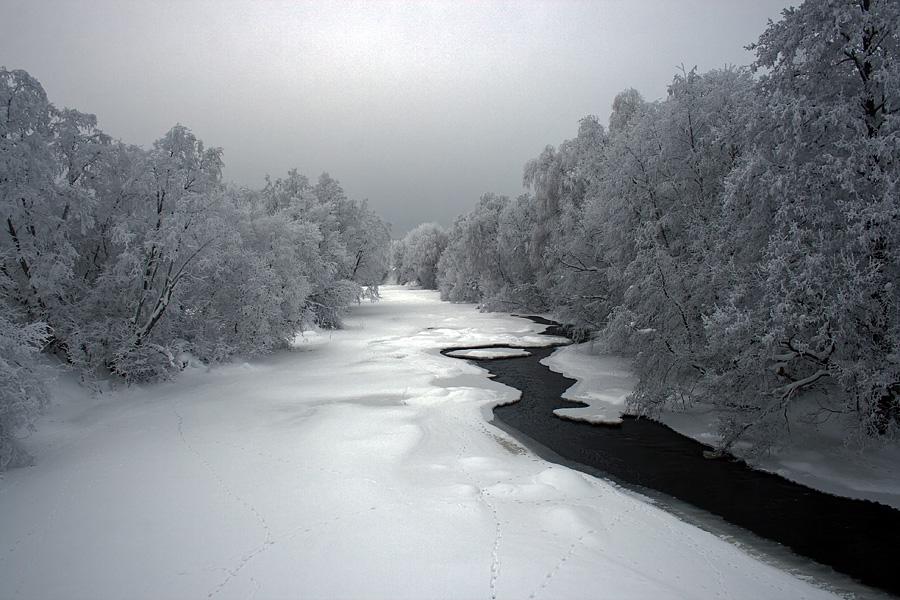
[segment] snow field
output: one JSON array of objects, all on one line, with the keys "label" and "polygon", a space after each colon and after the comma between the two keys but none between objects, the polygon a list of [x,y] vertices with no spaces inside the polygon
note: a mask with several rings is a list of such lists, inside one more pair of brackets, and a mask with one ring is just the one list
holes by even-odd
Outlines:
[{"label": "snow field", "polygon": [[729,543],[689,525],[602,480],[541,460],[483,418],[492,405],[513,400],[518,393],[490,380],[482,369],[438,354],[442,347],[502,343],[549,343],[528,320],[478,312],[470,305],[440,304],[436,293],[387,287],[380,303],[354,306],[345,331],[308,333],[290,351],[242,364],[190,369],[175,381],[93,395],[63,377],[54,404],[28,443],[37,464],[6,473],[0,481],[0,597],[7,598],[676,598],[834,598],[829,593],[751,557]]}]

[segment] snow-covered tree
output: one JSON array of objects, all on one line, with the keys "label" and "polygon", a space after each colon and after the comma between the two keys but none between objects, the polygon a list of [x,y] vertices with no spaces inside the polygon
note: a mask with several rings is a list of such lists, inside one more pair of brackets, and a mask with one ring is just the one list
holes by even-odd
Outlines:
[{"label": "snow-covered tree", "polygon": [[448,235],[448,243],[437,265],[437,281],[443,299],[455,302],[477,302],[485,309],[514,311],[541,310],[546,307],[540,287],[536,282],[542,268],[535,268],[535,261],[543,265],[543,259],[534,247],[537,209],[533,196],[525,194],[514,200],[490,192],[481,197],[472,211],[457,218]]},{"label": "snow-covered tree", "polygon": [[0,303],[0,471],[27,463],[30,457],[21,445],[20,436],[29,430],[33,430],[36,418],[49,399],[46,383],[49,370],[38,361],[37,354],[50,336],[45,323],[38,322],[22,325],[7,303]]},{"label": "snow-covered tree", "polygon": [[115,372],[134,380],[157,377],[178,366],[174,358],[179,350],[178,311],[189,311],[192,307],[181,305],[181,294],[198,267],[204,253],[214,253],[221,229],[221,149],[208,149],[186,128],[179,125],[155,143],[149,152],[134,152],[124,173],[125,183],[115,198],[109,198],[115,208],[106,247],[107,257],[85,301],[85,318],[90,321],[73,329],[73,335],[80,339],[68,349],[73,361],[88,364],[103,363]]},{"label": "snow-covered tree", "polygon": [[[532,187],[536,205],[547,204],[540,199],[549,193],[547,187],[548,181],[556,180],[556,209],[546,216],[544,230],[548,233],[541,246],[532,249],[532,255],[541,257],[533,265],[533,283],[540,290],[539,295],[542,301],[535,304],[535,310],[548,303],[579,334],[602,327],[608,312],[609,293],[599,227],[603,224],[592,216],[597,203],[591,201],[602,184],[605,154],[609,137],[597,118],[587,117],[581,120],[577,137],[562,144],[555,151],[556,161],[547,161],[548,149],[543,154],[543,160],[525,165],[526,180]],[[550,175],[541,172],[550,169]]]},{"label": "snow-covered tree", "polygon": [[508,201],[501,207],[497,216],[496,260],[497,268],[494,272],[499,278],[491,284],[483,284],[487,292],[482,302],[486,309],[511,312],[542,311],[547,308],[545,294],[536,283],[537,274],[532,258],[535,254],[533,248],[533,234],[537,219],[533,197],[525,193],[514,200]]},{"label": "snow-covered tree", "polygon": [[111,372],[132,381],[162,378],[182,368],[192,355],[204,361],[218,361],[238,353],[247,355],[268,352],[292,340],[299,331],[315,324],[336,328],[347,305],[367,296],[373,299],[389,267],[390,227],[363,202],[347,199],[338,182],[324,173],[315,186],[295,170],[259,191],[229,188],[221,183],[222,150],[205,146],[188,128],[178,124],[147,150],[115,141],[97,129],[95,117],[51,104],[39,82],[24,71],[0,68],[0,403],[0,469],[27,460],[16,437],[31,426],[46,398],[46,372],[37,354],[45,347],[88,375]]},{"label": "snow-covered tree", "polygon": [[188,344],[188,350],[204,361],[221,360],[233,354],[246,355],[263,354],[288,344],[304,327],[312,325],[313,316],[304,311],[312,287],[303,273],[305,264],[316,261],[321,234],[316,226],[310,222],[293,218],[288,209],[269,212],[257,193],[247,190],[229,190],[221,207],[224,212],[217,251],[199,258],[197,275],[188,281],[183,297],[188,310],[179,311],[181,336]]},{"label": "snow-covered tree", "polygon": [[713,310],[718,298],[717,274],[721,263],[713,248],[721,227],[721,200],[726,179],[742,149],[741,127],[745,105],[753,96],[753,83],[746,71],[727,69],[700,75],[691,70],[675,77],[665,101],[639,107],[629,102],[630,118],[613,128],[602,168],[601,184],[592,197],[591,216],[607,249],[604,253],[612,313],[603,334],[632,358],[641,382],[630,404],[635,412],[652,414],[691,391],[705,371],[703,360],[705,344],[703,317]]},{"label": "snow-covered tree", "polygon": [[435,223],[424,223],[409,231],[395,250],[394,258],[400,284],[414,283],[425,289],[437,289],[437,282],[438,262],[448,242],[447,232],[439,225]]},{"label": "snow-covered tree", "polygon": [[351,260],[349,272],[346,274],[348,279],[361,285],[364,296],[374,300],[378,298],[378,287],[385,279],[390,269],[391,229],[388,223],[369,209],[367,200],[357,202],[344,203],[339,219],[341,224],[340,233],[343,244]]},{"label": "snow-covered tree", "polygon": [[340,327],[345,307],[365,297],[377,299],[377,288],[389,271],[390,257],[390,227],[385,221],[370,211],[365,201],[359,202],[347,198],[339,183],[325,172],[321,175],[316,185],[312,186],[307,178],[293,169],[284,180],[269,181],[262,193],[263,201],[271,213],[285,212],[292,220],[312,224],[319,232],[317,257],[313,260],[306,260],[300,265],[301,273],[310,286],[310,292],[303,308],[316,324],[327,327]]},{"label": "snow-covered tree", "polygon": [[745,436],[763,450],[796,417],[793,400],[821,385],[830,386],[829,400],[819,404],[820,415],[837,415],[850,424],[850,438],[900,433],[900,314],[896,287],[900,281],[900,222],[898,193],[900,144],[900,3],[885,0],[821,0],[788,10],[760,36],[751,69],[727,68],[702,74],[685,69],[673,80],[666,100],[647,103],[633,88],[617,95],[606,131],[593,116],[582,120],[577,137],[546,149],[525,167],[524,180],[532,192],[515,203],[489,195],[454,223],[438,267],[442,298],[503,310],[527,304],[552,310],[583,334],[599,334],[613,350],[630,356],[641,382],[629,405],[634,412],[650,415],[691,400],[705,400],[723,409],[722,448]]},{"label": "snow-covered tree", "polygon": [[78,181],[88,169],[96,152],[97,137],[94,118],[71,110],[59,111],[48,100],[39,82],[23,71],[10,71],[0,67],[0,206],[3,222],[0,237],[0,259],[4,275],[12,280],[9,301],[21,307],[28,320],[52,322],[67,310],[67,290],[73,283],[73,265],[79,256],[72,238],[93,226],[93,198]]},{"label": "snow-covered tree", "polygon": [[706,326],[721,360],[711,381],[714,390],[730,389],[739,408],[724,428],[726,443],[765,427],[784,426],[796,399],[805,391],[821,385],[838,386],[821,407],[822,416],[838,416],[848,424],[851,437],[896,433],[900,424],[900,344],[896,287],[900,274],[898,162],[900,138],[900,4],[876,0],[804,2],[803,6],[785,11],[783,20],[770,25],[759,39],[755,66],[765,71],[760,80],[763,95],[752,124],[752,146],[731,177],[728,206],[746,225],[733,227],[739,244],[755,243],[761,252],[758,268],[747,272]]},{"label": "snow-covered tree", "polygon": [[478,275],[472,268],[469,260],[471,253],[477,250],[469,249],[460,241],[467,226],[467,215],[458,215],[447,233],[448,244],[439,257],[436,267],[436,279],[441,299],[445,301],[475,303],[479,302],[484,298],[479,282]]}]

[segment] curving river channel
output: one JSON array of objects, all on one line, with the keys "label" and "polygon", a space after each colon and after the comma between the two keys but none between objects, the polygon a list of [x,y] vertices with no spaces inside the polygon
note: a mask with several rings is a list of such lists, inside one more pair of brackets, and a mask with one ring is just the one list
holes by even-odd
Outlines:
[{"label": "curving river channel", "polygon": [[520,402],[494,408],[495,419],[537,442],[566,460],[584,465],[622,484],[655,490],[712,514],[847,575],[863,583],[900,597],[900,511],[874,502],[844,498],[813,490],[772,474],[751,469],[743,463],[724,459],[708,460],[701,454],[707,447],[647,419],[626,418],[621,426],[600,426],[560,419],[552,413],[556,408],[584,406],[561,398],[562,393],[575,382],[539,363],[556,348],[529,348],[530,356],[476,361],[499,382],[522,391]]}]

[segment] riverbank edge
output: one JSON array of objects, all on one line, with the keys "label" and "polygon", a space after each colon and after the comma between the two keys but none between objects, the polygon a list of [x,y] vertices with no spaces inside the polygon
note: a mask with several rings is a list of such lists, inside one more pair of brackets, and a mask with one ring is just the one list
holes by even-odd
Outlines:
[{"label": "riverbank edge", "polygon": [[[792,482],[817,491],[855,500],[868,500],[900,511],[900,467],[900,444],[886,444],[880,447],[856,448],[847,445],[833,433],[807,430],[797,439],[773,446],[767,454],[751,460],[742,452],[740,443],[726,454],[725,458],[740,461],[755,470],[775,475]],[[665,410],[658,418],[650,419],[681,435],[708,447],[712,455],[716,455],[716,443],[720,438],[717,429],[717,412],[698,404],[681,410]],[[576,341],[571,338],[569,327],[555,320],[553,315],[534,315],[512,314],[546,326],[541,335],[566,338],[570,340],[567,351],[588,348],[587,354],[602,357],[610,356],[595,349],[591,341]],[[545,366],[576,381],[569,389],[586,384],[584,374],[568,370],[565,374],[553,364],[558,350],[547,359]],[[563,395],[565,400],[590,406],[590,403],[573,396]],[[623,418],[636,416],[622,408],[619,413]],[[563,414],[557,414],[558,418],[577,420]],[[867,470],[868,476],[860,475]]]},{"label": "riverbank edge", "polygon": [[863,585],[851,577],[806,557],[798,555],[783,545],[759,536],[748,530],[730,523],[718,516],[659,491],[626,482],[599,469],[566,458],[505,422],[493,413],[493,408],[513,404],[519,400],[485,406],[484,415],[487,422],[515,439],[539,458],[609,482],[622,492],[654,506],[689,524],[733,545],[759,561],[807,581],[826,591],[850,598],[865,598],[871,600],[895,600],[898,598],[883,590]]},{"label": "riverbank edge", "polygon": [[[782,544],[762,537],[742,527],[735,525],[708,511],[656,490],[625,481],[602,470],[564,457],[540,442],[505,422],[494,412],[495,408],[515,404],[521,399],[519,395],[515,399],[486,403],[481,408],[482,418],[488,423],[510,436],[539,458],[608,482],[622,492],[661,509],[682,521],[733,545],[757,560],[810,583],[826,591],[848,598],[863,598],[875,600],[895,600],[899,598],[884,590],[867,586],[853,578],[810,558],[798,554]],[[556,342],[550,342],[540,346],[493,344],[465,347],[450,347],[439,350],[442,355],[449,356],[461,350],[514,348],[519,349],[555,348],[554,352],[571,345],[565,341]],[[454,357],[458,360],[466,360],[476,364],[504,361],[510,357],[499,355],[495,357]],[[658,423],[680,436],[691,439],[663,423]],[[593,425],[597,427],[615,427],[615,425]],[[582,402],[577,400],[565,399],[569,402]]]}]

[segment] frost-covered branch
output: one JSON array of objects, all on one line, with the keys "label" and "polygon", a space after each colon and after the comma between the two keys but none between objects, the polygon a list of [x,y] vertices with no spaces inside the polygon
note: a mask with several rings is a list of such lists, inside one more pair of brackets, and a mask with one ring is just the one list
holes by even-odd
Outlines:
[{"label": "frost-covered branch", "polygon": [[783,401],[793,396],[795,392],[814,383],[822,378],[832,376],[827,370],[818,370],[817,372],[805,378],[793,382],[773,391],[773,395],[777,396]]}]

